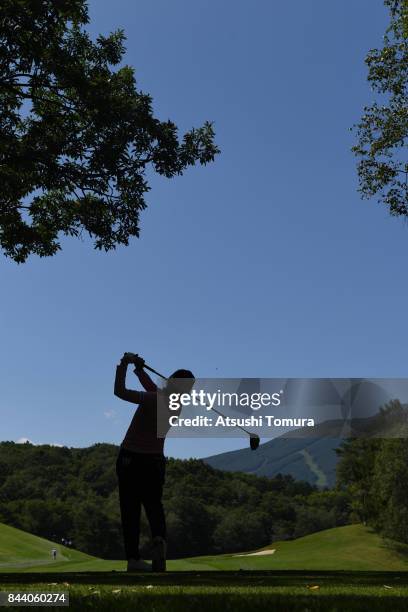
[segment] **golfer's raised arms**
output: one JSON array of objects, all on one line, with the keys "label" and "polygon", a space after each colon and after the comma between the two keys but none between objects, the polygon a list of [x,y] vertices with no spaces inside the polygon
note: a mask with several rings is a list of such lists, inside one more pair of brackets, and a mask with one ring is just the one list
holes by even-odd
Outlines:
[{"label": "golfer's raised arms", "polygon": [[129,362],[124,356],[120,362],[116,369],[116,374],[115,378],[114,391],[115,396],[123,400],[137,404],[140,404],[143,398],[144,392],[126,389],[126,377],[127,367]]}]

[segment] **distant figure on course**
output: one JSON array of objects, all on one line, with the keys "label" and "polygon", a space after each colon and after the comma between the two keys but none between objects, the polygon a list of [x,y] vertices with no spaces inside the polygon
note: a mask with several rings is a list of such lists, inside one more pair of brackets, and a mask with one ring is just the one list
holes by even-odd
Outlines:
[{"label": "distant figure on course", "polygon": [[[158,437],[157,426],[157,395],[159,391],[166,394],[174,391],[171,379],[183,379],[183,392],[189,392],[194,384],[194,376],[190,370],[176,370],[168,380],[166,387],[160,391],[143,368],[145,363],[140,356],[129,353],[125,353],[116,369],[114,394],[121,399],[138,405],[137,409],[121,445],[116,465],[118,479],[121,516],[125,550],[127,561],[127,571],[166,571],[166,526],[163,506],[161,501],[165,476],[164,437]],[[153,542],[151,566],[140,558],[139,545],[141,505],[143,505],[150,526]],[[133,363],[135,367],[134,371],[145,391],[130,390],[126,388],[126,374],[129,363]]]},{"label": "distant figure on course", "polygon": [[52,558],[55,562],[57,555],[57,550],[54,548],[52,548],[51,553]]}]

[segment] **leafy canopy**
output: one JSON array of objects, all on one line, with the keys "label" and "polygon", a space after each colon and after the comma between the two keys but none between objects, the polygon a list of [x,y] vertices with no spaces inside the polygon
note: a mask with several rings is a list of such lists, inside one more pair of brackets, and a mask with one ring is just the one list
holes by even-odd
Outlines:
[{"label": "leafy canopy", "polygon": [[139,235],[139,212],[146,207],[144,196],[149,189],[144,172],[149,165],[158,173],[169,178],[183,173],[187,166],[211,162],[219,151],[214,142],[214,132],[210,122],[188,132],[179,140],[177,125],[170,121],[160,121],[153,116],[151,97],[137,90],[133,68],[128,66],[118,67],[124,55],[124,32],[120,30],[92,41],[85,28],[89,20],[86,0],[2,0],[0,7],[0,245],[5,255],[18,262],[24,262],[29,255],[50,256],[60,249],[59,235],[80,236],[84,230],[93,238],[95,248],[108,251],[120,244],[127,245],[130,237]]},{"label": "leafy canopy", "polygon": [[397,399],[391,401],[383,407],[375,420],[378,426],[377,431],[372,430],[370,437],[350,439],[344,442],[338,452],[340,460],[337,466],[337,486],[346,493],[351,503],[351,519],[361,521],[368,524],[385,537],[407,544],[408,540],[408,407]]},{"label": "leafy canopy", "polygon": [[358,169],[360,192],[364,198],[377,196],[378,200],[388,206],[391,214],[408,216],[408,161],[406,157],[406,148],[408,133],[408,0],[383,0],[390,11],[390,24],[384,37],[383,48],[370,50],[365,60],[368,70],[368,80],[374,92],[378,93],[378,100],[365,108],[361,120],[355,127],[359,142],[352,149],[359,159]]},{"label": "leafy canopy", "polygon": [[[201,460],[182,460],[170,458],[167,462],[163,501],[166,513],[169,556],[175,558],[200,555],[237,552],[267,546],[271,541],[301,536],[317,530],[343,525],[348,522],[348,494],[341,491],[319,491],[308,483],[294,480],[290,475],[279,475],[269,478],[237,472],[225,472],[211,468]],[[81,449],[0,442],[0,524],[5,523],[54,541],[71,540],[74,548],[108,559],[124,559],[115,462],[119,448],[109,444],[96,444],[91,447]],[[141,554],[148,554],[151,550],[151,535],[147,521],[142,513]]]}]

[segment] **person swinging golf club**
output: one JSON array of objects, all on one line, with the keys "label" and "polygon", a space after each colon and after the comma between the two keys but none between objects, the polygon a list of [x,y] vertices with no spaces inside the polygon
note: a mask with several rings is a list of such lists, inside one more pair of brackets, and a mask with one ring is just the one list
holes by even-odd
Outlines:
[{"label": "person swinging golf club", "polygon": [[[118,479],[120,508],[125,551],[127,560],[127,571],[166,571],[166,525],[162,499],[162,495],[165,476],[164,437],[159,437],[157,430],[157,395],[159,391],[156,385],[144,369],[145,361],[138,355],[131,353],[125,353],[117,366],[113,393],[119,398],[138,405],[120,448],[116,464],[116,471]],[[151,566],[140,557],[139,544],[141,507],[143,506],[149,523],[153,542]],[[192,388],[195,380],[191,371],[182,369],[174,372],[167,381],[166,386],[161,392],[170,393],[176,382],[183,385],[183,392],[189,392]],[[129,363],[134,365],[134,371],[145,391],[130,390],[126,388],[126,374]]]}]

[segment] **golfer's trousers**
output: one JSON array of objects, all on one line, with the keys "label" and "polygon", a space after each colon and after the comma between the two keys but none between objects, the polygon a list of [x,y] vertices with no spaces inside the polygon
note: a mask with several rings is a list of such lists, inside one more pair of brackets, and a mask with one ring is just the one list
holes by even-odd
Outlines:
[{"label": "golfer's trousers", "polygon": [[118,478],[120,506],[125,552],[127,559],[140,559],[139,546],[141,505],[143,505],[150,526],[152,537],[160,536],[166,539],[166,528],[164,510],[161,502],[165,475],[165,459],[163,455],[131,452],[121,448],[116,463],[116,470]]}]

